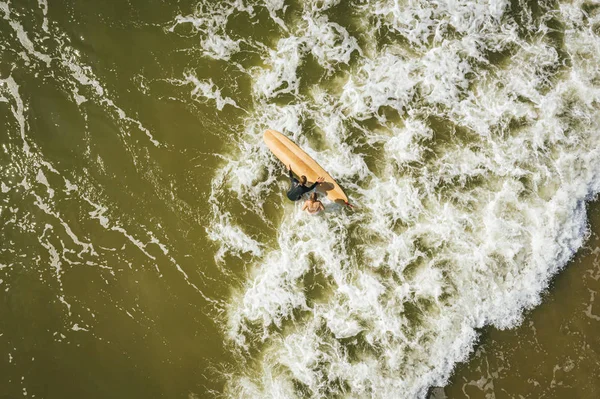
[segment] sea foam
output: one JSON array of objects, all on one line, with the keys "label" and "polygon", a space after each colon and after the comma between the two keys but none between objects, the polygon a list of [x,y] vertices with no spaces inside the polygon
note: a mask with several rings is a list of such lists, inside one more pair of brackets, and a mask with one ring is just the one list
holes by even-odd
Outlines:
[{"label": "sea foam", "polygon": [[[583,12],[582,1],[560,4],[556,10],[542,3],[538,16],[522,1],[516,13],[509,1],[383,1],[350,5],[355,30],[373,33],[360,41],[332,17],[341,2],[306,1],[301,6],[300,18],[286,18],[282,2],[266,2],[270,18],[285,25],[273,43],[244,42],[260,53],[264,64],[247,69],[253,83],[254,110],[213,184],[211,198],[215,226],[208,233],[220,245],[219,260],[229,251],[247,261],[246,282],[230,297],[224,331],[242,366],[232,372],[225,392],[232,397],[345,397],[424,398],[431,387],[445,385],[456,363],[467,359],[483,325],[509,328],[521,322],[523,311],[539,304],[551,277],[565,265],[586,239],[586,202],[600,191],[599,38],[591,28],[600,18],[598,11]],[[263,144],[260,136],[265,128],[279,129],[303,147],[339,180],[357,207],[353,211],[340,209],[325,200],[327,212],[317,219],[301,213],[298,205],[286,203],[277,219],[267,216],[262,206],[268,201],[285,201],[276,182],[282,169]],[[269,220],[276,229],[274,242],[252,236],[231,217],[225,197],[235,195],[247,211]],[[322,79],[303,91],[303,71],[310,55],[324,68]],[[210,28],[199,31],[206,54],[232,54],[233,46],[216,50],[206,41]],[[248,13],[248,4],[227,4],[215,16]]]}]

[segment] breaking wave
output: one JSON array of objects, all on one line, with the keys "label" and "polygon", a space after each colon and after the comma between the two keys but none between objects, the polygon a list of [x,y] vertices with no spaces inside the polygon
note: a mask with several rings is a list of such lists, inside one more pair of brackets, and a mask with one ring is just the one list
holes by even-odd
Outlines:
[{"label": "breaking wave", "polygon": [[[246,280],[230,297],[224,329],[233,351],[238,353],[239,367],[230,372],[226,392],[230,397],[424,397],[432,386],[444,386],[456,363],[467,359],[483,325],[506,328],[519,324],[524,310],[539,304],[550,278],[562,268],[587,238],[586,204],[600,189],[600,9],[588,2],[541,2],[534,7],[527,1],[396,1],[352,2],[308,0],[300,3],[235,1],[199,4],[195,13],[176,17],[171,32],[191,23],[206,56],[234,63],[251,82],[252,98],[244,130],[231,141],[234,146],[213,181],[211,237],[219,247],[218,262],[237,257],[247,266]],[[351,212],[327,203],[324,217],[308,217],[284,199],[282,169],[261,141],[263,129],[279,129],[298,143],[339,181],[357,207]],[[273,233],[271,238],[253,234],[231,215],[231,202],[224,200],[232,195]],[[214,82],[202,83],[191,75],[184,79],[197,84],[191,96],[217,100],[218,107],[245,105],[233,96],[224,100]],[[236,36],[232,21],[272,26],[270,37]]]}]

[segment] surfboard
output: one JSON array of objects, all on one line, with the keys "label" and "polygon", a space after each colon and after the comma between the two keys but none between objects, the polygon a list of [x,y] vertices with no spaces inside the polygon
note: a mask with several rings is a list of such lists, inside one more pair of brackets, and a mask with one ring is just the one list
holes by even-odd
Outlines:
[{"label": "surfboard", "polygon": [[291,140],[281,133],[271,129],[264,131],[263,139],[267,146],[271,151],[286,167],[290,165],[293,172],[298,176],[306,175],[309,185],[316,181],[319,176],[325,179],[323,183],[317,187],[317,191],[324,193],[332,202],[350,206],[347,196],[333,178],[311,157]]}]

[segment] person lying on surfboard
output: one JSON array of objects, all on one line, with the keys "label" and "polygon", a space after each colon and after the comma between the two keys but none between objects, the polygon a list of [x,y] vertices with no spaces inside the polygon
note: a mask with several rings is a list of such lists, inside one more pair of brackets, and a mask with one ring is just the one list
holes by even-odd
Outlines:
[{"label": "person lying on surfboard", "polygon": [[324,177],[319,177],[315,183],[309,187],[306,186],[307,180],[306,176],[300,176],[300,181],[294,178],[292,170],[289,164],[288,168],[291,185],[287,193],[287,197],[292,201],[297,201],[301,199],[302,195],[314,189],[318,185],[324,181]]},{"label": "person lying on surfboard", "polygon": [[309,214],[314,215],[318,214],[321,211],[325,209],[324,206],[321,201],[318,200],[317,192],[313,192],[310,197],[303,205],[302,210],[306,210]]}]

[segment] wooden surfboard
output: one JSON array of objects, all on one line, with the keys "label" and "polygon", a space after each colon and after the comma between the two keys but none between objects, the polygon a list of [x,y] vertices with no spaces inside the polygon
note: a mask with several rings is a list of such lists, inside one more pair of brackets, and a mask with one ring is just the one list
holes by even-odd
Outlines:
[{"label": "wooden surfboard", "polygon": [[282,134],[271,129],[264,131],[263,138],[266,144],[273,154],[286,166],[291,165],[292,171],[298,176],[306,175],[309,185],[316,181],[318,177],[323,177],[325,180],[321,185],[317,187],[317,191],[324,193],[332,201],[344,205],[349,205],[347,197],[343,191],[331,176],[312,158],[292,141]]}]

